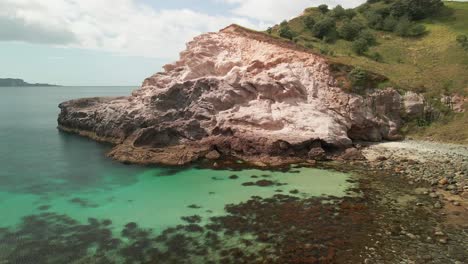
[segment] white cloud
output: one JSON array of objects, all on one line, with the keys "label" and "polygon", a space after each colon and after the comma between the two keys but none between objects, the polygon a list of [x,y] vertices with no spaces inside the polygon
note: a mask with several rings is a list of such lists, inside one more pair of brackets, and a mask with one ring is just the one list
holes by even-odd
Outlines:
[{"label": "white cloud", "polygon": [[350,0],[346,1],[342,0],[277,0],[273,1],[269,0],[217,0],[219,1],[234,5],[232,12],[237,15],[263,21],[267,23],[277,23],[283,20],[297,16],[307,7],[317,6],[321,4],[326,4],[332,7],[338,4],[348,8],[357,6],[365,2],[365,0]]},{"label": "white cloud", "polygon": [[185,42],[197,35],[209,31],[216,31],[232,23],[238,23],[248,26],[257,27],[247,19],[235,17],[212,16],[186,9],[174,10],[155,10],[148,6],[132,0],[1,0],[0,5],[0,27],[5,20],[9,23],[7,27],[2,27],[4,32],[7,28],[11,36],[0,40],[15,40],[36,43],[49,43],[80,48],[103,50],[126,55],[137,55],[162,58],[173,58],[184,48]]},{"label": "white cloud", "polygon": [[[193,11],[189,9],[157,10],[136,0],[0,0],[0,40],[13,40],[34,43],[52,44],[62,46],[107,51],[122,55],[135,55],[165,59],[174,59],[183,48],[186,42],[195,36],[207,31],[216,31],[232,23],[237,23],[241,25],[258,29],[263,29],[284,19],[297,15],[305,8],[323,3],[323,0],[207,0],[227,3],[231,9],[230,15],[215,16]],[[333,6],[338,2],[343,2],[345,6],[356,5],[365,0],[351,0],[347,1],[331,0],[324,1]]]},{"label": "white cloud", "polygon": [[[28,7],[25,2],[26,1],[19,1],[12,2],[0,2],[0,40],[6,41],[11,40],[49,44],[58,44],[56,43],[64,44],[76,41],[74,34],[66,29],[53,23],[44,24],[40,23],[35,23],[34,20],[29,19],[31,12],[28,12]],[[30,6],[29,9],[34,8],[39,11],[41,7],[39,6]]]}]

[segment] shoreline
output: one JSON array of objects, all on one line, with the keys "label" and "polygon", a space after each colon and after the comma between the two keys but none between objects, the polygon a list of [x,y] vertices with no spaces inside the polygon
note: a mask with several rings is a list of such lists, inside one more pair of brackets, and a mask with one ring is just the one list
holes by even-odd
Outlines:
[{"label": "shoreline", "polygon": [[[308,157],[293,155],[289,153],[284,155],[271,155],[265,154],[247,155],[227,150],[207,146],[214,145],[212,141],[190,143],[158,148],[144,147],[138,147],[128,143],[131,139],[124,139],[98,136],[95,132],[86,131],[79,129],[72,129],[59,124],[58,131],[86,137],[102,143],[110,143],[115,147],[106,155],[113,159],[126,164],[145,165],[180,166],[203,161],[213,162],[214,167],[222,166],[223,162],[231,163],[237,159],[255,168],[279,168],[295,164],[313,166],[318,161],[345,161],[353,163],[361,163],[365,166],[390,168],[398,174],[404,174],[406,169],[395,163],[402,163],[409,169],[410,177],[417,182],[424,181],[436,185],[435,179],[439,181],[446,177],[449,184],[452,177],[458,182],[468,184],[465,179],[468,175],[468,146],[450,143],[415,140],[408,140],[375,142],[355,141],[351,147],[347,148],[335,149],[322,153],[316,157]],[[423,170],[418,173],[414,169],[422,166],[434,167],[436,171]],[[181,158],[179,151],[187,152]],[[447,170],[444,172],[440,171],[440,167]],[[180,157],[176,160],[170,159],[175,157]],[[439,171],[439,175],[434,174]]]},{"label": "shoreline", "polygon": [[[158,166],[181,167],[197,164],[208,168],[219,169],[227,167],[252,168],[267,170],[284,170],[293,165],[297,165],[305,167],[315,167],[336,162],[346,165],[356,166],[360,168],[378,171],[388,171],[397,176],[403,176],[410,186],[422,184],[427,185],[423,192],[434,199],[433,208],[442,209],[445,205],[465,208],[463,213],[468,217],[468,146],[454,144],[411,140],[380,142],[355,142],[353,148],[332,152],[315,159],[302,157],[258,155],[247,156],[234,154],[226,155],[221,151],[206,147],[183,145],[173,146],[169,148],[155,149],[129,146],[124,142],[101,137],[97,137],[95,133],[85,133],[77,130],[59,126],[60,131],[76,134],[103,142],[114,143],[114,147],[106,156],[125,164],[133,164],[143,166]],[[150,162],[155,159],[159,162]]]},{"label": "shoreline", "polygon": [[141,166],[164,166],[178,168],[194,165],[212,169],[235,168],[233,170],[251,168],[265,170],[287,170],[292,166],[335,169],[351,166],[360,171],[372,171],[375,177],[382,173],[390,174],[396,177],[402,177],[410,188],[430,198],[431,202],[417,205],[423,207],[429,207],[439,210],[449,218],[455,214],[455,222],[468,218],[468,146],[452,144],[410,140],[379,142],[354,142],[354,147],[329,153],[316,159],[310,159],[302,157],[286,156],[255,155],[249,156],[232,154],[227,156],[221,151],[207,147],[184,145],[179,145],[158,149],[136,147],[115,141],[111,138],[97,137],[95,133],[88,133],[59,126],[59,130],[65,132],[87,137],[101,142],[114,143],[114,147],[106,156],[125,164]]}]

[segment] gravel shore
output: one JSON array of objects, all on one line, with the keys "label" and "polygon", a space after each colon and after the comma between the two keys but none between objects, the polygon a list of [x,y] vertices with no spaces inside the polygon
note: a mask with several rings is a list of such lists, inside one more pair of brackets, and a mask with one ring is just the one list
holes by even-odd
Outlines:
[{"label": "gravel shore", "polygon": [[366,258],[364,263],[466,263],[468,242],[468,146],[409,140],[404,141],[376,143],[359,142],[355,145],[362,155],[361,159],[347,160],[349,164],[355,167],[357,175],[366,175],[361,182],[361,189],[370,194],[374,218],[378,225],[378,230],[371,234],[374,244],[373,246],[366,245],[368,250],[362,253]]},{"label": "gravel shore", "polygon": [[416,182],[427,182],[434,186],[438,186],[454,194],[458,194],[468,190],[468,146],[419,141],[409,141],[387,142],[375,144],[368,144],[362,149],[362,153],[367,160],[369,165],[373,167],[379,167],[383,169],[391,169],[396,173],[406,176],[411,181]]}]

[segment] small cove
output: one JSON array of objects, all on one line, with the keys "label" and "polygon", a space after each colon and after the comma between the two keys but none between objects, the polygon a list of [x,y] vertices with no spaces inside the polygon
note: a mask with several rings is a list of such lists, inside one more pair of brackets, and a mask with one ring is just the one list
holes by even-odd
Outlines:
[{"label": "small cove", "polygon": [[[0,133],[1,143],[0,153],[2,169],[0,173],[0,228],[7,228],[11,232],[37,220],[28,231],[33,233],[42,232],[40,223],[52,224],[47,229],[51,232],[50,236],[60,236],[59,232],[53,233],[55,222],[69,219],[65,223],[76,221],[75,225],[106,221],[113,223],[108,229],[118,238],[129,223],[134,223],[140,228],[159,234],[165,230],[185,223],[184,217],[196,215],[201,218],[199,225],[208,224],[211,218],[226,215],[225,205],[245,203],[254,197],[258,199],[268,199],[278,194],[302,199],[314,197],[344,197],[351,186],[349,174],[334,171],[309,168],[292,168],[286,171],[275,171],[248,169],[237,170],[223,169],[217,170],[202,168],[196,166],[178,169],[162,167],[143,167],[123,165],[104,157],[110,146],[73,135],[62,133],[56,130],[57,105],[64,100],[83,97],[124,95],[131,93],[132,87],[12,87],[0,89]],[[266,181],[268,186],[256,186],[257,181]],[[33,241],[38,249],[44,241]]]}]

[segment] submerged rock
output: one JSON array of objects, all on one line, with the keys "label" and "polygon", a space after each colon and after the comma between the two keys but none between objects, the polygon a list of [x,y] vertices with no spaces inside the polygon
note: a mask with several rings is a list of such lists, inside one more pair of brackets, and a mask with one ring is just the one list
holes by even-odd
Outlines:
[{"label": "submerged rock", "polygon": [[[180,165],[205,157],[214,159],[219,157],[212,149],[255,163],[276,159],[275,163],[297,162],[292,157],[322,156],[319,150],[314,142],[321,142],[323,146],[338,148],[349,147],[354,139],[375,141],[397,138],[397,131],[400,125],[401,96],[393,89],[370,90],[363,95],[351,93],[341,86],[343,82],[348,82],[345,67],[337,67],[322,56],[308,52],[292,43],[274,39],[266,34],[250,31],[234,25],[215,33],[209,33],[196,37],[181,54],[180,61],[164,66],[164,71],[147,78],[141,87],[128,97],[77,99],[60,104],[59,129],[116,144],[109,156],[123,162],[146,164],[157,163]],[[384,78],[380,76],[372,79]]]},{"label": "submerged rock", "polygon": [[[253,186],[266,187],[270,186],[275,185],[275,182],[268,180],[260,180],[256,182],[246,182],[241,184],[244,186]],[[283,184],[276,184],[277,186],[281,186]]]}]

